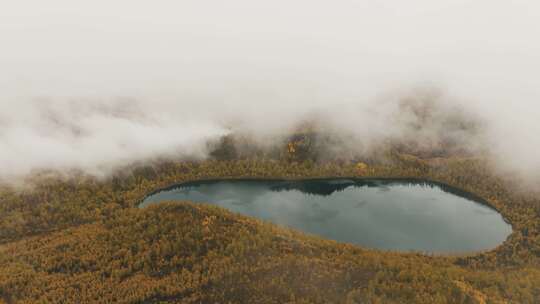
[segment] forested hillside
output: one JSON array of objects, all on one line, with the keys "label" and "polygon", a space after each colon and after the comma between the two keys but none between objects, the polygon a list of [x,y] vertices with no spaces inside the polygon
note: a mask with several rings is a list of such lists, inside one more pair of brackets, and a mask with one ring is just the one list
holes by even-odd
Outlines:
[{"label": "forested hillside", "polygon": [[[64,177],[48,174],[34,177],[29,188],[3,186],[0,198],[0,303],[103,303],[107,302],[134,303],[176,302],[181,303],[538,303],[540,296],[540,199],[532,194],[519,191],[515,184],[493,173],[482,159],[455,157],[421,159],[398,152],[388,152],[385,161],[324,161],[291,157],[208,160],[200,162],[156,162],[123,171],[103,181],[83,175]],[[395,253],[372,250],[322,239],[213,207],[185,202],[171,202],[141,209],[136,206],[148,193],[178,182],[223,177],[283,178],[330,177],[409,177],[433,180],[480,195],[513,225],[513,232],[505,243],[492,251],[456,256],[437,256],[426,253]],[[285,153],[294,153],[289,145]]]}]

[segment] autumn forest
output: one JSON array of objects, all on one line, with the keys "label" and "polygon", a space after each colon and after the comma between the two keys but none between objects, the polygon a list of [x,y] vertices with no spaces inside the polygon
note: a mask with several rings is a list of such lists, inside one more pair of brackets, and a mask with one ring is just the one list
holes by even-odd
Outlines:
[{"label": "autumn forest", "polygon": [[[0,301],[7,303],[86,303],[90,302],[153,303],[167,302],[188,303],[536,303],[540,296],[540,203],[537,195],[522,191],[509,180],[494,174],[488,163],[480,158],[460,156],[422,158],[391,148],[381,157],[346,161],[319,159],[313,151],[310,135],[294,136],[276,154],[259,154],[255,150],[249,157],[239,156],[229,138],[223,139],[210,158],[204,161],[158,161],[124,170],[104,180],[81,174],[67,177],[45,172],[32,178],[30,187],[3,186],[0,198]],[[152,191],[183,181],[245,177],[295,179],[306,177],[401,177],[431,180],[473,193],[483,198],[512,224],[513,232],[503,244],[492,251],[451,255],[437,255],[426,252],[385,252],[327,240],[215,207],[185,202],[173,202],[137,209],[139,202]]]}]

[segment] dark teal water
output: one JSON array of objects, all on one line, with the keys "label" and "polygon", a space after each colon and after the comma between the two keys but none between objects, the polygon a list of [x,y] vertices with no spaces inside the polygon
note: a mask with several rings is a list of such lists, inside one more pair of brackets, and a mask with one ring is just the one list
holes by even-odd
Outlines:
[{"label": "dark teal water", "polygon": [[378,249],[407,251],[411,250],[441,253],[462,252],[491,249],[502,243],[512,231],[511,226],[505,222],[498,212],[484,205],[471,195],[445,186],[427,182],[374,180],[328,179],[326,180],[280,181],[256,181],[258,180],[195,182],[189,183],[151,195],[144,200],[140,207],[163,201],[180,200],[214,204],[238,213],[259,218],[330,239]]}]

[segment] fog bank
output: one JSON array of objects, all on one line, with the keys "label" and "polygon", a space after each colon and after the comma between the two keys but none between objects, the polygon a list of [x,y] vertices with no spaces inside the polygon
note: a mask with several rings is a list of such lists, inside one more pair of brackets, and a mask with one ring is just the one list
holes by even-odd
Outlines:
[{"label": "fog bank", "polygon": [[[540,148],[540,38],[540,5],[535,1],[438,1],[416,0],[399,3],[387,0],[371,1],[222,1],[94,1],[83,3],[60,0],[47,1],[24,0],[2,5],[0,12],[0,178],[19,177],[40,169],[82,169],[93,174],[104,174],[114,166],[161,156],[204,158],[208,154],[207,142],[230,132],[248,134],[264,143],[296,128],[305,121],[316,121],[321,129],[351,139],[343,149],[366,153],[380,141],[398,137],[428,148],[441,141],[452,141],[472,152],[487,152],[500,169],[518,172],[528,178],[537,178],[540,161],[535,152]],[[419,122],[414,109],[403,104],[423,104],[427,102],[435,105],[429,117]],[[455,122],[458,116],[473,124],[473,128],[462,128]]]}]

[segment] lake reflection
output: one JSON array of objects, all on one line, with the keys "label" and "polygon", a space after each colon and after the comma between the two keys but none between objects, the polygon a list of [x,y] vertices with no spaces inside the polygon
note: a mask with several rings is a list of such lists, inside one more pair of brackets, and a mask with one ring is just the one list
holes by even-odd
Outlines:
[{"label": "lake reflection", "polygon": [[238,213],[256,217],[338,241],[358,244],[367,247],[392,250],[411,250],[435,252],[459,252],[491,249],[502,243],[511,232],[511,228],[495,210],[472,200],[470,196],[447,187],[425,182],[376,180],[332,179],[319,180],[287,181],[261,181],[253,180],[233,181],[229,180],[186,183],[175,188],[157,193],[146,198],[140,207],[163,201],[180,200],[214,204]]}]

